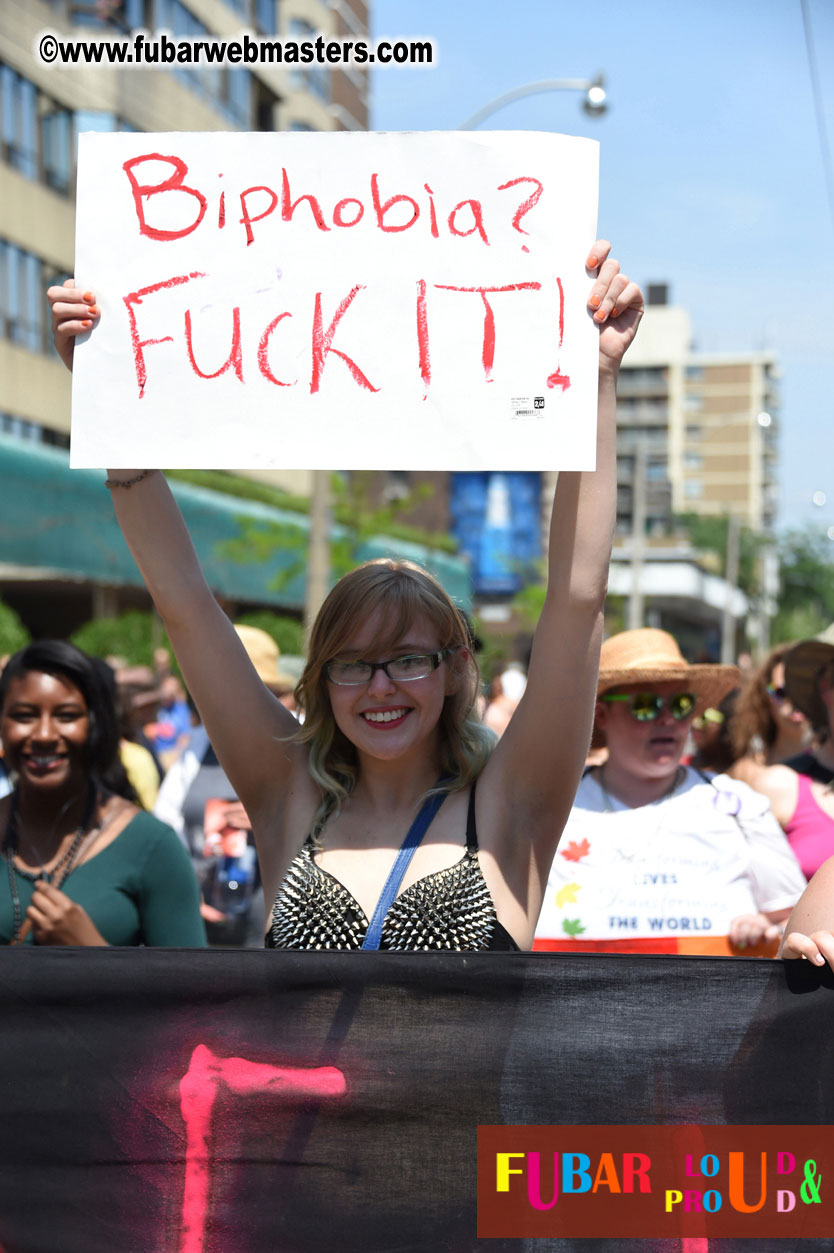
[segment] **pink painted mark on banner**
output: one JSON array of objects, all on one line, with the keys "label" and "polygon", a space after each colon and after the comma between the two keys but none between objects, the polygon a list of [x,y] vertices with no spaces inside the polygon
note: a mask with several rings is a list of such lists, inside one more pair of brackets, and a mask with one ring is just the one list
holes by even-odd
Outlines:
[{"label": "pink painted mark on banner", "polygon": [[186,1129],[186,1156],[180,1253],[203,1253],[209,1196],[211,1159],[209,1151],[209,1139],[213,1107],[221,1083],[237,1095],[271,1095],[283,1100],[324,1099],[345,1096],[347,1086],[343,1072],[335,1067],[286,1067],[254,1062],[239,1057],[219,1058],[201,1043],[193,1051],[188,1070],[180,1082],[180,1106]]}]

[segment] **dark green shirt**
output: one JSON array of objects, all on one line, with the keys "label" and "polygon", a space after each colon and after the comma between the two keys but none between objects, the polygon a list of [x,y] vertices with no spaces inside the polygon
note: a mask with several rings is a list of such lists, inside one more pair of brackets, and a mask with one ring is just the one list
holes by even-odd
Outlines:
[{"label": "dark green shirt", "polygon": [[[112,842],[67,876],[60,889],[87,912],[88,916],[110,946],[204,947],[206,942],[200,911],[199,889],[189,856],[172,829],[141,810]],[[0,857],[0,944],[8,944],[13,934],[13,906],[6,860]],[[34,883],[15,872],[22,919],[34,892]],[[26,942],[34,942],[31,931]]]}]

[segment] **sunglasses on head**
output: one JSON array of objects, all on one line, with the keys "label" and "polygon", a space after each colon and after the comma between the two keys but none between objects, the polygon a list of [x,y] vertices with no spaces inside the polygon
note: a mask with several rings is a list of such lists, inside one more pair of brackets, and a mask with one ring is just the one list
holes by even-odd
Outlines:
[{"label": "sunglasses on head", "polygon": [[709,725],[722,725],[725,721],[725,716],[722,711],[714,708],[707,708],[704,712],[702,716],[696,717],[693,722],[693,729],[698,730],[702,730]]},{"label": "sunglasses on head", "polygon": [[697,703],[697,697],[688,691],[665,698],[655,693],[605,693],[599,698],[605,702],[627,702],[632,718],[641,723],[654,722],[666,707],[676,721],[683,721],[693,716]]}]

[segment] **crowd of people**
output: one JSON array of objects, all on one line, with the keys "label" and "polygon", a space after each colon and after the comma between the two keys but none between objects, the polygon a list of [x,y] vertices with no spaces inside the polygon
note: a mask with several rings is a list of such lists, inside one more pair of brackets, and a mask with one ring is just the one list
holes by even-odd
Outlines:
[{"label": "crowd of people", "polygon": [[[496,677],[486,709],[469,623],[432,576],[407,561],[372,561],[342,577],[328,596],[311,631],[305,668],[297,685],[281,672],[278,648],[264,632],[229,622],[205,582],[184,523],[161,471],[115,469],[107,476],[119,523],[166,627],[179,666],[147,683],[134,669],[116,674],[65,643],[42,641],[11,657],[0,680],[0,732],[8,785],[0,806],[7,888],[0,887],[0,938],[9,944],[139,945],[253,944],[302,949],[549,949],[754,953],[776,945],[788,919],[784,956],[830,960],[834,944],[826,930],[834,830],[834,635],[775,652],[743,685],[735,667],[689,664],[666,631],[623,631],[602,643],[605,592],[615,513],[615,391],[618,368],[641,320],[642,296],[599,240],[588,257],[588,314],[599,331],[597,471],[559,474],[552,510],[547,593],[526,672],[513,665]],[[71,369],[75,337],[100,317],[92,294],[69,282],[50,291],[56,347]],[[825,863],[805,895],[805,879]]]},{"label": "crowd of people", "polygon": [[[591,748],[544,890],[532,947],[540,950],[773,955],[808,880],[834,855],[834,798],[824,775],[834,732],[834,635],[779,648],[742,682],[736,667],[687,663],[669,633],[647,628],[615,634],[602,644]],[[170,655],[158,655],[151,667],[110,666],[61,641],[40,641],[9,659],[0,678],[0,713],[6,792],[0,804],[6,874],[0,881],[0,943],[83,944],[262,946],[265,898],[250,820],[181,682],[176,686],[190,719],[165,770],[155,738],[171,704]],[[314,828],[276,891],[289,917],[278,924],[273,910],[267,941],[279,944],[298,923],[298,896],[319,899],[332,882],[341,931],[324,933],[317,915],[307,919],[309,946],[350,946],[368,913],[319,860],[324,842]],[[475,706],[482,732],[475,751],[483,751],[508,730],[528,687],[524,670],[514,662]],[[236,624],[234,630],[263,688],[285,703],[293,686],[273,638],[258,628]],[[420,877],[417,916],[425,929],[428,895],[472,890],[475,841],[469,807],[464,861]],[[329,682],[365,693],[356,666],[382,691],[421,681],[400,675],[402,656],[383,664],[347,659]],[[825,930],[828,867],[796,913],[802,935]],[[828,955],[826,937],[792,940],[791,953]],[[495,914],[491,947],[518,946]],[[391,566],[377,563],[371,578],[392,578]],[[306,711],[298,711],[294,734],[303,740]],[[141,788],[148,764],[156,786]],[[436,935],[425,932],[422,947],[438,943]],[[399,920],[400,929],[416,927],[412,917]],[[491,894],[480,889],[487,916]],[[428,653],[431,671],[444,663]]]}]

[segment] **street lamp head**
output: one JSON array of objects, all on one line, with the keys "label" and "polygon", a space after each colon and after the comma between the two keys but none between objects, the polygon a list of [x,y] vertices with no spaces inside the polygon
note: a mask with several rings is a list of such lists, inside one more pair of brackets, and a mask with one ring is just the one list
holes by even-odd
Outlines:
[{"label": "street lamp head", "polygon": [[587,90],[582,106],[585,113],[592,117],[601,117],[606,111],[608,106],[607,101],[607,95],[604,85],[604,78],[601,73],[592,81]]}]

